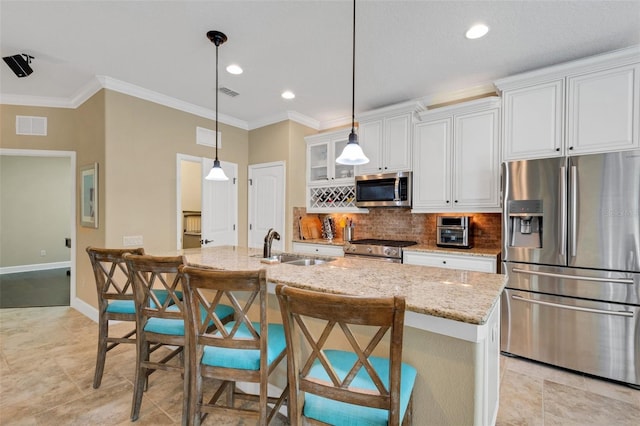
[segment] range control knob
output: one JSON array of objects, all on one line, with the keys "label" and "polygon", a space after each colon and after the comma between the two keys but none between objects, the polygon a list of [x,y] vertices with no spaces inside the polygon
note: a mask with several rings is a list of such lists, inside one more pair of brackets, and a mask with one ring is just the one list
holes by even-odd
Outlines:
[{"label": "range control knob", "polygon": [[367,247],[367,251],[368,253],[372,253],[372,248],[371,247]]},{"label": "range control knob", "polygon": [[357,249],[356,245],[351,245],[350,247],[350,251],[353,252],[355,252]]},{"label": "range control knob", "polygon": [[391,248],[387,248],[384,250],[384,254],[388,256],[396,256],[398,253],[397,249]]}]

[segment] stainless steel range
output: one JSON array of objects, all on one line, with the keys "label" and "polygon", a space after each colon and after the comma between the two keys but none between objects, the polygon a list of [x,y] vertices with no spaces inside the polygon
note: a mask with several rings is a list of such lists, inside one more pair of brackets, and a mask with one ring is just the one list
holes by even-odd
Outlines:
[{"label": "stainless steel range", "polygon": [[382,239],[362,239],[360,240],[355,240],[345,243],[344,248],[345,257],[360,257],[397,263],[402,263],[402,248],[418,244],[414,241],[380,240]]}]

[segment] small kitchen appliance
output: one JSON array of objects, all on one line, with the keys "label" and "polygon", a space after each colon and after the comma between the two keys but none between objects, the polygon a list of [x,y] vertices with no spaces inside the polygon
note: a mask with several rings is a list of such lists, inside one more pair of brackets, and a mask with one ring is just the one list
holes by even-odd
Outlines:
[{"label": "small kitchen appliance", "polygon": [[402,256],[403,258],[402,248],[418,244],[414,241],[403,241],[374,239],[362,239],[344,243],[343,249],[346,257],[360,257],[396,263],[402,263]]},{"label": "small kitchen appliance", "polygon": [[374,207],[411,207],[412,203],[412,172],[398,172],[390,173],[355,176],[356,206],[365,208]]},{"label": "small kitchen appliance", "polygon": [[437,219],[437,246],[443,247],[472,248],[472,221],[470,216],[439,216]]}]

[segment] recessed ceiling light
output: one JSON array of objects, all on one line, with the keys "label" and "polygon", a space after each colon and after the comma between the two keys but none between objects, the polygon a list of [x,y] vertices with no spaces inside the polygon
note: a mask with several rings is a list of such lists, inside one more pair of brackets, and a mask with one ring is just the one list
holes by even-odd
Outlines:
[{"label": "recessed ceiling light", "polygon": [[238,65],[234,64],[230,64],[226,69],[230,74],[238,75],[243,73],[243,69]]},{"label": "recessed ceiling light", "polygon": [[466,38],[471,39],[477,39],[482,37],[487,34],[489,30],[488,26],[487,26],[483,24],[477,24],[473,26],[465,33]]},{"label": "recessed ceiling light", "polygon": [[295,94],[293,92],[289,91],[284,91],[281,95],[282,98],[290,100],[295,98]]}]

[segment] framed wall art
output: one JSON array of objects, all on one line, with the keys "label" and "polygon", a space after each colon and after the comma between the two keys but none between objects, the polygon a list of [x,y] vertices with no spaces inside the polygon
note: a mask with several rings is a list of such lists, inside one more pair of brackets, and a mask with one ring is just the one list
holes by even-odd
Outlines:
[{"label": "framed wall art", "polygon": [[98,228],[98,163],[93,163],[93,164],[81,167],[81,174],[80,178],[81,182],[80,195],[80,210],[81,225],[85,227]]}]

